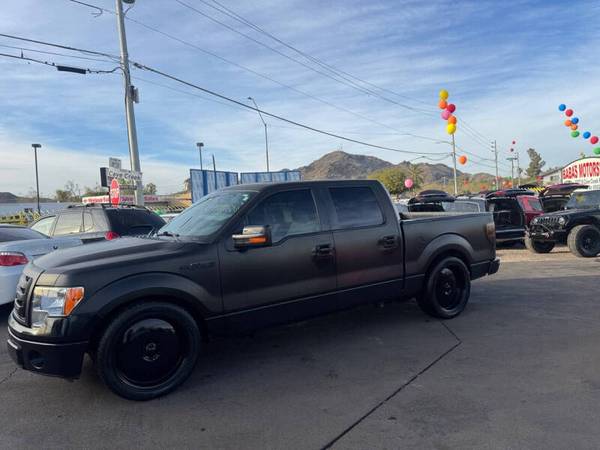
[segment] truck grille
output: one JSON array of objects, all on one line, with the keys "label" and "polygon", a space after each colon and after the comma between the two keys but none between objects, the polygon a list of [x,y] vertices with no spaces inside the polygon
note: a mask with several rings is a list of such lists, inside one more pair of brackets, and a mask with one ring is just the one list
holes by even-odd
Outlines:
[{"label": "truck grille", "polygon": [[27,301],[33,279],[33,278],[25,273],[23,273],[20,278],[17,286],[15,299],[14,302],[13,317],[19,322],[24,325],[27,325]]},{"label": "truck grille", "polygon": [[536,223],[540,225],[542,225],[547,226],[552,228],[556,228],[558,224],[559,216],[538,216]]}]

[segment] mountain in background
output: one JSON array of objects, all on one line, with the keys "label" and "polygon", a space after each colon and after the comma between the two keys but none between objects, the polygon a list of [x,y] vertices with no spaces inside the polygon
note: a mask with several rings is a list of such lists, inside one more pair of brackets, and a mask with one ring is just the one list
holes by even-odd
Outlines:
[{"label": "mountain in background", "polygon": [[[395,166],[406,168],[411,164],[406,161],[396,165],[376,157],[356,154],[351,154],[341,151],[333,151],[307,165],[298,169],[302,174],[304,180],[327,179],[364,179],[377,170]],[[453,177],[453,169],[445,164],[417,163],[412,165],[418,167],[422,175],[424,184],[450,184]],[[481,183],[493,183],[494,176],[487,173],[477,173],[473,174],[457,171],[457,175],[472,182]]]}]

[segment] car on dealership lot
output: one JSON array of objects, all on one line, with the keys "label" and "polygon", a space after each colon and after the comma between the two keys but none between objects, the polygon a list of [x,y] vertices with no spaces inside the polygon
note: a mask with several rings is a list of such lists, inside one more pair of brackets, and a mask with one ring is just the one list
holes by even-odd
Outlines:
[{"label": "car on dealership lot", "polygon": [[97,241],[110,240],[124,236],[138,236],[151,234],[166,224],[165,220],[155,213],[144,207],[125,205],[114,206],[107,204],[84,204],[82,205],[72,205],[58,213],[41,218],[31,225],[32,229],[48,236],[77,236],[85,243]]},{"label": "car on dealership lot", "polygon": [[57,238],[50,238],[26,227],[0,224],[0,305],[12,302],[14,300],[17,284],[25,265],[36,258],[58,249],[74,247],[82,244],[81,240],[73,237]]},{"label": "car on dealership lot", "polygon": [[559,210],[554,212],[538,216],[533,220],[525,242],[528,249],[536,253],[548,253],[558,244],[567,245],[571,253],[579,257],[596,257],[600,252],[600,190],[573,191],[563,210]]},{"label": "car on dealership lot", "polygon": [[541,204],[534,192],[524,189],[507,189],[505,190],[483,192],[476,195],[454,197],[442,191],[431,190],[420,193],[408,202],[408,211],[419,212],[437,212],[460,213],[492,212],[496,228],[496,235],[497,241],[502,243],[523,241],[525,237],[527,228],[534,217],[543,213]]},{"label": "car on dealership lot", "polygon": [[548,186],[539,192],[539,198],[545,213],[557,211],[564,209],[570,198],[572,193],[578,190],[584,190],[588,188],[588,185],[576,183],[562,183]]},{"label": "car on dealership lot", "polygon": [[20,279],[9,323],[8,350],[17,365],[37,373],[76,379],[81,373],[84,354],[89,353],[103,382],[116,393],[129,399],[144,400],[163,395],[177,388],[191,373],[208,335],[242,332],[277,323],[295,321],[365,303],[413,297],[426,314],[443,319],[454,318],[464,310],[470,295],[471,281],[497,271],[500,263],[495,254],[495,229],[491,213],[432,216],[418,219],[405,212],[401,220],[383,186],[372,180],[239,184],[205,196],[150,237],[120,239],[57,252],[29,263]]}]

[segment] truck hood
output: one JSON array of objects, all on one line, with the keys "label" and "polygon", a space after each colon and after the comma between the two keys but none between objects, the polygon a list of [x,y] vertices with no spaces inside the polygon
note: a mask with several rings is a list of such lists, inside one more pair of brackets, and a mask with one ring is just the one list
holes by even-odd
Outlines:
[{"label": "truck hood", "polygon": [[597,209],[591,208],[593,209],[585,208],[579,209],[564,209],[548,213],[544,213],[541,217],[569,217],[583,215],[589,215],[590,211],[594,211]]},{"label": "truck hood", "polygon": [[55,272],[64,269],[77,269],[108,265],[113,266],[120,266],[142,260],[146,262],[153,259],[168,257],[171,252],[176,252],[184,243],[171,239],[156,239],[129,237],[125,237],[109,241],[103,241],[55,251],[36,259],[35,265],[45,271]]}]

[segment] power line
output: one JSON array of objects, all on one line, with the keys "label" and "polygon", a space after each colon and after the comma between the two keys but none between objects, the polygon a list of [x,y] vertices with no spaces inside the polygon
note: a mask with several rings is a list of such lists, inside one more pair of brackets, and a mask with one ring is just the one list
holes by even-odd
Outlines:
[{"label": "power line", "polygon": [[[163,31],[153,26],[133,18],[126,16],[126,19],[151,31],[182,44],[234,66],[286,88],[306,97],[314,100],[338,110],[386,128],[396,131],[402,135],[411,136],[419,138],[419,136],[404,132],[394,127],[347,108],[335,104],[329,101],[300,89],[277,80],[269,76],[241,64],[235,62],[203,48],[195,44]],[[69,1],[87,6],[96,8],[104,12],[115,14],[115,12],[105,8],[75,0],[69,0]],[[435,138],[425,138],[435,141]]]},{"label": "power line", "polygon": [[[367,95],[376,97],[388,102],[409,110],[429,114],[431,114],[431,112],[395,101],[367,88],[361,86],[352,81],[347,81],[343,79],[339,79],[327,73],[317,69],[270,46],[228,25],[192,6],[180,0],[174,0],[179,4],[210,20],[235,33],[270,50],[275,53],[304,67],[316,73],[326,77],[332,80],[345,85]],[[335,74],[339,77],[339,74]]]},{"label": "power line", "polygon": [[227,16],[237,21],[270,38],[300,55],[348,81],[352,81],[352,79],[364,84],[399,97],[414,101],[429,106],[429,103],[411,97],[382,87],[353,75],[325,62],[322,60],[311,55],[284,41],[263,29],[216,0],[211,1],[219,7],[217,7],[205,0],[198,0],[207,6],[218,11]]},{"label": "power line", "polygon": [[270,117],[314,132],[357,144],[380,149],[394,151],[399,153],[416,154],[441,155],[446,153],[438,152],[420,152],[400,149],[369,143],[319,129],[269,112],[246,104],[226,96],[171,75],[161,71],[139,63],[133,62],[134,66],[140,69],[149,71],[177,82],[199,90],[206,93],[253,111],[258,112]]},{"label": "power line", "polygon": [[113,73],[121,67],[116,67],[111,70],[100,70],[96,69],[82,68],[67,66],[52,62],[40,60],[34,58],[26,57],[22,55],[13,55],[4,53],[0,53],[0,56],[39,64],[54,67],[61,71],[65,71],[81,73],[100,74],[104,74]]},{"label": "power line", "polygon": [[26,38],[8,34],[0,33],[0,37],[4,37],[8,38],[47,46],[51,46],[56,48],[60,48],[73,51],[90,54],[104,56],[110,58],[114,60],[119,60],[120,57],[106,53],[95,51],[78,48],[59,44],[51,43],[43,41]]},{"label": "power line", "polygon": [[106,59],[95,58],[82,56],[72,55],[64,53],[56,52],[45,51],[37,49],[29,48],[25,47],[15,46],[0,44],[0,47],[14,49],[24,51],[28,51],[36,53],[52,55],[57,56],[62,56],[76,59],[93,61],[102,62],[113,62]]}]

